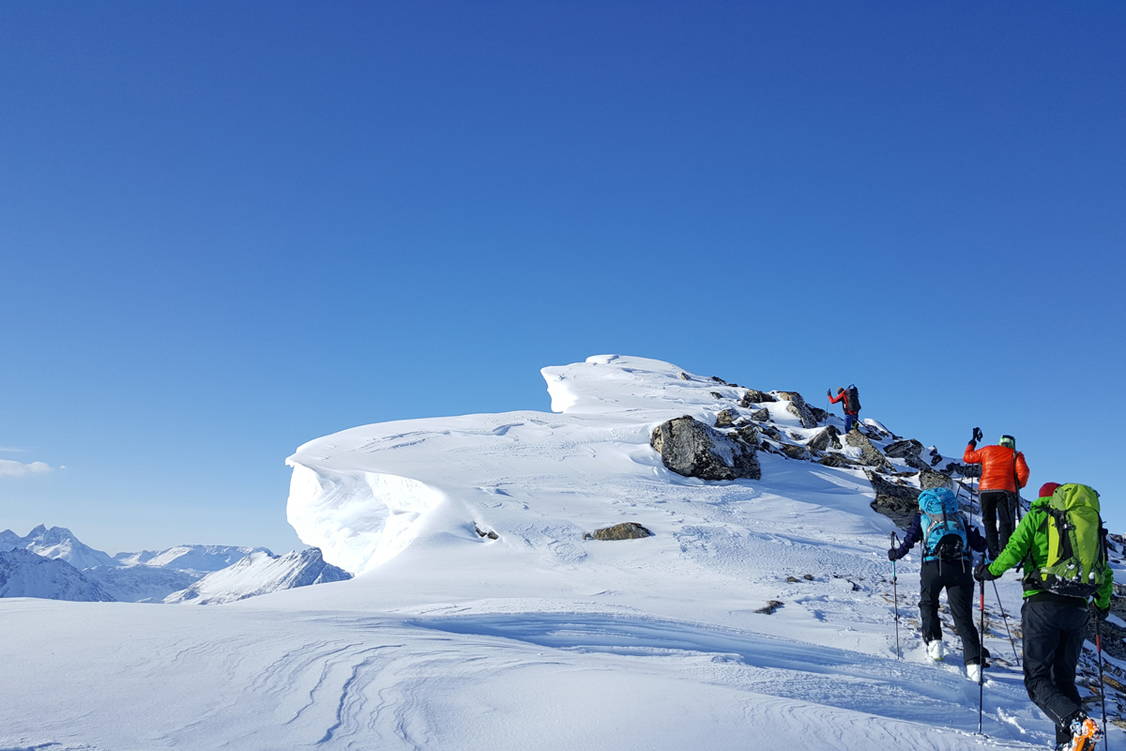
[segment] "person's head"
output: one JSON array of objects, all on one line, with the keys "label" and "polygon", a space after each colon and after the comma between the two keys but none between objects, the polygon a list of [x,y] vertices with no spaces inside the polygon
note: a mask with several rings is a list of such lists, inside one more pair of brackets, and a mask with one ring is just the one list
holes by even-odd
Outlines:
[{"label": "person's head", "polygon": [[1015,450],[1015,439],[1013,436],[1005,434],[1007,435],[1002,435],[998,443],[1002,446]]},{"label": "person's head", "polygon": [[838,394],[841,393],[843,393],[845,391],[844,387],[838,387]]},{"label": "person's head", "polygon": [[1062,485],[1059,483],[1049,482],[1044,484],[1039,488],[1038,497],[1042,498],[1052,496],[1056,489]]}]

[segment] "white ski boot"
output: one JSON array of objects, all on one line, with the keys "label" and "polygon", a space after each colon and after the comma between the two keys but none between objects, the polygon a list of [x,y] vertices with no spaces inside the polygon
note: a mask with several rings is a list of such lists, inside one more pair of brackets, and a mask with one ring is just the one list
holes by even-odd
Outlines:
[{"label": "white ski boot", "polygon": [[980,664],[974,663],[966,665],[966,674],[968,679],[975,684],[980,683],[982,679],[982,669]]},{"label": "white ski boot", "polygon": [[926,643],[927,656],[934,662],[940,662],[945,654],[944,646],[942,640],[934,640]]}]

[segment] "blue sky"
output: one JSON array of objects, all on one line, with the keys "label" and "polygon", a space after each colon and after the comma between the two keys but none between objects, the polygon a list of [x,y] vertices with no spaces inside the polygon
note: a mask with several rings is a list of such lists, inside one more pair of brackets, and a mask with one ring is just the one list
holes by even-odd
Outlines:
[{"label": "blue sky", "polygon": [[[990,439],[1011,431],[1028,455],[1033,481],[1087,481],[1101,490],[1110,525],[1126,531],[1122,497],[1123,247],[1126,240],[1126,7],[1119,3],[443,3],[369,4],[23,2],[0,6],[0,254],[0,303],[9,345],[0,377],[0,526],[23,532],[39,521],[69,526],[88,542],[111,551],[195,541],[296,546],[284,519],[288,454],[303,441],[356,424],[416,416],[548,407],[538,368],[611,352],[655,357],[760,388],[797,388],[813,399],[830,385],[860,383],[867,415],[955,454],[978,423]],[[56,469],[28,474],[18,466],[38,460]]]}]

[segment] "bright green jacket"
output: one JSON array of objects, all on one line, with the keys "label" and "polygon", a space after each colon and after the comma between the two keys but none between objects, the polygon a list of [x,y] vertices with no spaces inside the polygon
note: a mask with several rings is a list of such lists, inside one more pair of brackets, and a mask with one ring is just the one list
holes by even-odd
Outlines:
[{"label": "bright green jacket", "polygon": [[[989,572],[998,576],[1031,557],[1031,566],[1025,565],[1025,571],[1037,571],[1047,564],[1048,556],[1047,505],[1050,497],[1041,497],[1032,503],[1030,509],[1013,532],[1006,546],[989,566]],[[1113,591],[1113,574],[1108,565],[1105,570],[1094,600],[1098,608],[1109,608]],[[1031,597],[1042,590],[1026,587],[1024,597]],[[1026,575],[1026,585],[1030,581]]]}]

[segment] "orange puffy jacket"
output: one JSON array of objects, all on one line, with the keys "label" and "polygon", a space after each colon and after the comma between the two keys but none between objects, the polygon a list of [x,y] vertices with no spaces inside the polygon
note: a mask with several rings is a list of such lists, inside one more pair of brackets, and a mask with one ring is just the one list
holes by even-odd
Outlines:
[{"label": "orange puffy jacket", "polygon": [[979,450],[975,450],[974,445],[968,444],[962,460],[966,463],[979,463],[983,464],[979,487],[981,491],[992,490],[1005,490],[1018,493],[1017,481],[1022,489],[1028,482],[1030,471],[1023,454],[1005,446],[995,445],[986,446]]}]

